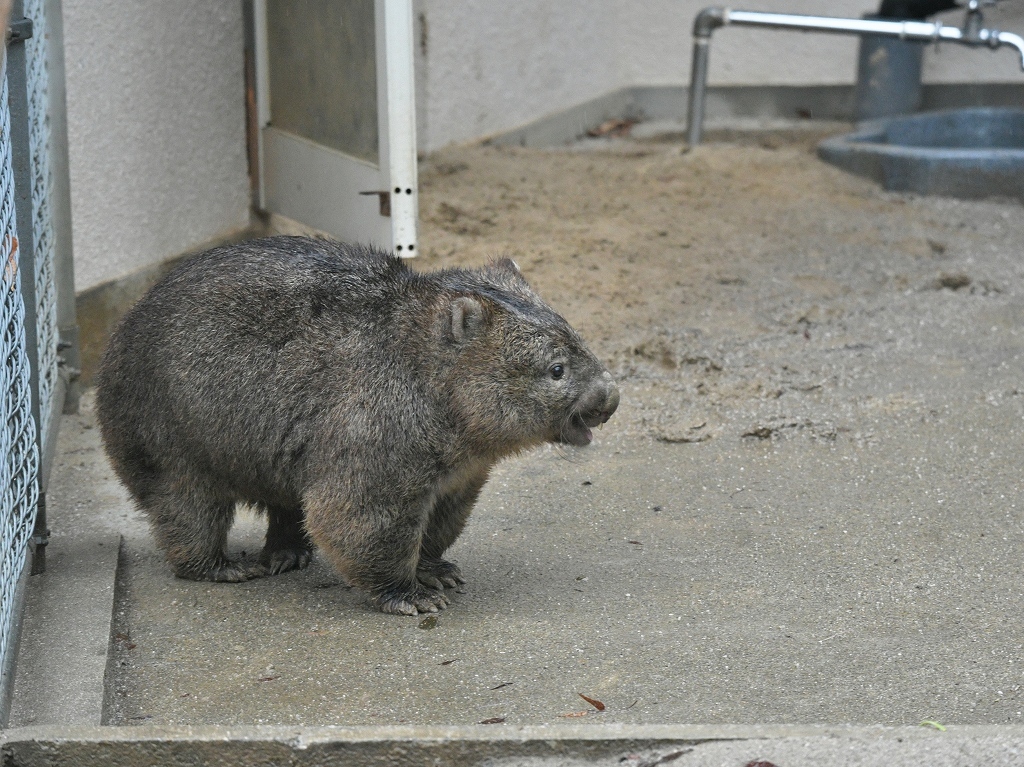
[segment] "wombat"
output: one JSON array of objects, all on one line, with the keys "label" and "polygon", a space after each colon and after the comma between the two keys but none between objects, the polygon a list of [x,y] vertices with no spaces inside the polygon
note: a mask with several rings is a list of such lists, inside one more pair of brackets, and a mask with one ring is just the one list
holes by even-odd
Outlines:
[{"label": "wombat", "polygon": [[[570,325],[534,293],[512,260],[504,259],[482,268],[416,273],[394,255],[370,248],[305,237],[274,237],[212,249],[183,263],[151,289],[123,318],[110,340],[98,372],[98,413],[106,449],[118,474],[149,519],[157,541],[178,576],[196,580],[239,581],[307,566],[314,543],[351,584],[367,590],[382,611],[409,615],[440,610],[450,603],[444,589],[465,583],[458,567],[442,556],[460,534],[492,466],[502,458],[549,441],[584,447],[618,407],[619,393],[612,378]],[[269,518],[265,545],[256,562],[229,561],[224,550],[237,503],[250,504]]]}]

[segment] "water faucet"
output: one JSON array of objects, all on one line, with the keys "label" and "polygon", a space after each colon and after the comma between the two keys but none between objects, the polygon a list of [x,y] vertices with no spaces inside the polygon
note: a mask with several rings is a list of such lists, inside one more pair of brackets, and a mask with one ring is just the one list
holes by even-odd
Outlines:
[{"label": "water faucet", "polygon": [[1016,35],[984,28],[983,7],[996,5],[999,0],[969,0],[961,32],[960,42],[969,45],[987,46],[994,49],[1002,45],[1010,45],[1017,48],[1022,58],[1022,69],[1024,69],[1024,48],[1021,44],[1021,38]]},{"label": "water faucet", "polygon": [[983,29],[983,13],[982,9],[983,5],[995,5],[995,0],[969,0],[962,28],[963,35],[965,40],[971,40],[980,41],[980,34]]}]

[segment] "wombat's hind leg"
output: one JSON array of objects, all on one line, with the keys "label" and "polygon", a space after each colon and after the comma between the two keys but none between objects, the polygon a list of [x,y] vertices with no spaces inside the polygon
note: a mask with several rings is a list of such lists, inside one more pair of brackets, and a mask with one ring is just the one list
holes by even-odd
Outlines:
[{"label": "wombat's hind leg", "polygon": [[255,579],[267,574],[263,566],[247,564],[243,562],[230,560],[225,556],[221,563],[208,570],[205,574],[199,577],[195,577],[178,573],[180,577],[197,580],[207,580],[215,582],[224,582],[237,583]]},{"label": "wombat's hind leg", "polygon": [[225,553],[227,534],[234,518],[234,505],[204,497],[194,490],[186,495],[179,495],[171,492],[155,493],[147,498],[143,505],[149,516],[158,543],[177,576],[188,580],[226,582],[242,582],[265,574],[264,568],[229,560]]},{"label": "wombat's hind leg", "polygon": [[484,470],[473,476],[460,488],[438,499],[431,511],[423,537],[417,569],[417,579],[425,586],[441,589],[448,587],[454,588],[466,583],[458,566],[442,557],[461,533],[472,509],[487,478],[488,472]]},{"label": "wombat's hind leg", "polygon": [[274,575],[297,569],[303,569],[308,566],[312,556],[312,546],[302,527],[302,510],[276,507],[272,507],[267,510],[268,516],[268,527],[265,545],[259,557],[260,564],[266,568],[267,574]]}]

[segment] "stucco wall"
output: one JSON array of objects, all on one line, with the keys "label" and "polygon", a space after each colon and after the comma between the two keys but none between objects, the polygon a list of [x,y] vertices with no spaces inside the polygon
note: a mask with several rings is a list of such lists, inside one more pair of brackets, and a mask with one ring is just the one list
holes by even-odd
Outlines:
[{"label": "stucco wall", "polygon": [[547,0],[520,0],[516,2],[495,2],[491,0],[427,0],[419,4],[421,43],[417,64],[426,74],[419,78],[417,97],[421,112],[419,146],[426,150],[487,134],[530,121],[545,114],[594,98],[619,86],[618,41],[610,32],[610,15],[618,3],[614,0],[588,0],[582,3],[551,2]]},{"label": "stucco wall", "polygon": [[248,223],[248,184],[245,154],[242,9],[240,1],[177,0],[171,3],[148,0],[63,0],[73,236],[77,290],[81,290],[183,252],[216,235]]},{"label": "stucco wall", "polygon": [[[420,147],[427,150],[512,128],[622,86],[637,85],[687,85],[689,79],[692,19],[713,0],[586,0],[576,3],[553,3],[537,0],[503,3],[486,0],[417,0],[417,12],[426,25],[419,54]],[[850,84],[855,78],[857,41],[853,37],[735,28],[717,30],[712,46],[709,82],[714,85]],[[927,82],[1023,81],[1020,64],[1013,51],[973,51],[948,44],[926,51],[925,78]],[[878,0],[753,0],[735,5],[744,9],[855,17],[878,9]],[[1024,3],[1005,3],[986,14],[987,25],[1024,34]],[[942,16],[947,23],[960,24],[963,11],[953,11]]]}]

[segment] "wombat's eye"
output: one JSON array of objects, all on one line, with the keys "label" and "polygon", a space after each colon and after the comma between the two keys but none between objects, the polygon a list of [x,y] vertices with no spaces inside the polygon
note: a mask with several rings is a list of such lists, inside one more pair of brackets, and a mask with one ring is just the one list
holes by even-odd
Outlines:
[{"label": "wombat's eye", "polygon": [[564,369],[562,364],[556,364],[552,365],[549,371],[552,378],[556,380],[562,378],[564,374]]}]

